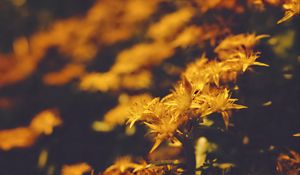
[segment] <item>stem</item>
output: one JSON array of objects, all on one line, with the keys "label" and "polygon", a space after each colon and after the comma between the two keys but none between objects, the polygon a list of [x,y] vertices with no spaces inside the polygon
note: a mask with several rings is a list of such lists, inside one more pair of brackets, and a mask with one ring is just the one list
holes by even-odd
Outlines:
[{"label": "stem", "polygon": [[194,125],[193,121],[188,121],[190,122],[185,123],[180,131],[176,134],[176,138],[181,142],[183,147],[183,151],[184,155],[186,168],[184,174],[189,175],[194,175],[196,170],[196,164],[195,145],[195,140]]},{"label": "stem", "polygon": [[186,172],[185,174],[189,175],[193,175],[195,172],[196,162],[195,155],[194,140],[188,137],[183,140],[183,147],[185,156],[186,164]]},{"label": "stem", "polygon": [[190,122],[185,123],[185,124],[180,132],[181,133],[177,133],[176,138],[182,143],[183,147],[184,154],[185,158],[186,170],[184,174],[189,175],[194,175],[196,170],[196,162],[195,151],[194,138],[194,134],[193,130],[194,130],[193,122],[190,121]]}]

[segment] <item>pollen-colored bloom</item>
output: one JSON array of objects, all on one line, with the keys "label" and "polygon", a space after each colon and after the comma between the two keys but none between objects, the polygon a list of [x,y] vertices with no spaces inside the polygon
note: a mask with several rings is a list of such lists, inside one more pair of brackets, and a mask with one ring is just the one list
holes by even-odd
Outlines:
[{"label": "pollen-colored bloom", "polygon": [[124,157],[119,157],[115,162],[114,164],[109,167],[104,171],[103,175],[167,175],[173,167],[172,165],[160,165],[149,164],[144,160],[134,160],[132,157],[128,156],[122,156]]},{"label": "pollen-colored bloom", "polygon": [[103,175],[133,175],[132,171],[135,169],[140,167],[140,165],[136,163],[133,162],[132,158],[128,156],[124,156],[117,159],[114,164],[110,166],[104,171]]},{"label": "pollen-colored bloom", "polygon": [[179,116],[180,115],[189,109],[192,102],[193,95],[193,91],[192,86],[188,80],[184,77],[183,76],[183,80],[177,84],[171,94],[167,95],[162,101],[164,101],[164,104],[168,107],[170,111],[174,112],[174,121],[177,121]]},{"label": "pollen-colored bloom", "polygon": [[193,63],[189,64],[186,69],[182,74],[182,78],[176,85],[171,93],[161,99],[159,98],[155,98],[151,101],[146,102],[133,105],[128,122],[131,126],[138,121],[139,122],[145,124],[149,129],[149,133],[153,138],[154,144],[150,152],[154,151],[164,140],[176,141],[177,140],[176,136],[181,135],[180,127],[191,119],[197,117],[205,117],[210,115],[213,113],[219,113],[222,115],[226,128],[229,126],[229,119],[232,110],[242,109],[247,107],[235,103],[239,99],[230,98],[230,92],[226,87],[226,83],[229,81],[235,81],[238,74],[245,72],[248,67],[253,65],[266,66],[268,65],[256,61],[259,57],[259,53],[252,50],[256,41],[265,36],[260,36],[240,34],[238,35],[229,37],[222,41],[215,51],[222,56],[226,56],[226,59],[217,59],[210,61],[204,55]]},{"label": "pollen-colored bloom", "polygon": [[236,53],[237,50],[242,50],[240,49],[246,48],[246,50],[252,50],[255,45],[259,40],[263,38],[268,37],[268,35],[260,35],[256,36],[255,34],[239,34],[237,35],[229,36],[227,37],[223,40],[220,43],[214,50],[214,52],[218,54],[218,58],[222,60],[226,60],[232,54]]},{"label": "pollen-colored bloom", "polygon": [[285,11],[284,17],[283,17],[276,23],[279,24],[283,22],[300,13],[300,0],[287,0],[285,4],[283,4],[283,7]]},{"label": "pollen-colored bloom", "polygon": [[258,66],[270,66],[264,63],[258,62],[255,60],[258,59],[260,53],[258,52],[253,52],[251,49],[250,51],[244,50],[240,50],[242,51],[237,51],[231,54],[225,62],[225,64],[228,63],[227,65],[231,67],[232,69],[233,70],[245,72],[249,66],[255,65]]},{"label": "pollen-colored bloom", "polygon": [[156,98],[151,101],[147,103],[142,104],[142,103],[135,107],[131,112],[131,116],[130,116],[128,121],[131,127],[136,121],[140,121],[143,123],[149,128],[149,132],[151,136],[152,136],[154,140],[154,144],[150,152],[154,151],[163,141],[168,139],[172,141],[173,140],[175,139],[174,136],[178,127],[180,123],[180,121],[176,121],[177,115],[176,117],[176,113],[172,110],[170,110],[170,107],[163,101],[158,98]]},{"label": "pollen-colored bloom", "polygon": [[[97,121],[93,124],[93,128],[98,131],[107,132],[112,130],[115,126],[125,124],[128,118],[130,111],[129,109],[139,103],[144,103],[148,101],[151,101],[152,97],[148,94],[142,94],[133,96],[129,96],[126,94],[121,94],[119,98],[119,104],[115,107],[110,110],[106,113],[105,112],[104,119],[101,121]],[[140,112],[135,111],[135,114],[138,114]],[[144,109],[139,107],[137,110],[142,109]],[[136,120],[140,117],[138,117],[134,120]],[[131,119],[135,118],[133,117],[133,115]]]},{"label": "pollen-colored bloom", "polygon": [[191,84],[193,88],[193,89],[202,90],[209,81],[208,72],[204,71],[205,68],[208,61],[204,54],[203,56],[195,61],[195,62],[188,65],[186,70],[183,73],[183,74]]},{"label": "pollen-colored bloom", "polygon": [[180,123],[178,122],[170,122],[173,120],[164,118],[155,123],[150,123],[144,122],[145,124],[149,129],[149,134],[153,135],[154,143],[150,151],[150,153],[154,151],[164,140],[169,140],[172,142],[176,141],[178,140],[174,137],[177,129],[178,128]]},{"label": "pollen-colored bloom", "polygon": [[215,112],[221,113],[225,123],[225,126],[228,128],[230,111],[234,109],[242,109],[247,107],[245,106],[236,104],[234,103],[238,100],[236,99],[230,98],[229,90],[227,89],[223,89],[225,90],[217,90],[214,92],[210,94],[204,94],[197,97],[196,96],[195,102],[193,106],[196,109],[200,109],[201,113],[202,118],[203,117]]},{"label": "pollen-colored bloom", "polygon": [[[131,107],[129,113],[130,113],[129,117],[128,122],[130,125],[131,128],[135,123],[136,121],[143,120],[149,121],[153,119],[151,115],[152,114],[151,110],[153,110],[153,106],[155,106],[159,100],[159,98],[155,98],[153,99],[139,100],[134,102],[134,103]],[[149,113],[150,115],[148,115]]]}]

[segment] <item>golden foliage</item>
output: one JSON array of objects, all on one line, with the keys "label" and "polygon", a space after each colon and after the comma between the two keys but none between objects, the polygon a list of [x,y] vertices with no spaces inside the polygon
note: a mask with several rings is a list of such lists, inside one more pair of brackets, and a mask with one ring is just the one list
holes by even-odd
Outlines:
[{"label": "golden foliage", "polygon": [[220,28],[220,26],[216,25],[212,24],[214,25],[204,25],[200,26],[192,25],[187,27],[180,33],[178,35],[172,42],[172,44],[174,47],[178,47],[185,48],[192,45],[198,45],[203,42],[206,41],[210,41],[210,44],[215,46],[216,38],[221,36],[230,31],[226,28]]},{"label": "golden foliage", "polygon": [[57,111],[53,110],[44,110],[36,115],[32,120],[29,126],[29,128],[33,130],[35,132],[41,134],[49,135],[52,134],[53,130],[53,128],[62,124],[62,122],[57,113],[58,113]]},{"label": "golden foliage", "polygon": [[184,28],[189,20],[193,17],[194,13],[195,13],[193,8],[187,7],[183,7],[185,8],[179,9],[180,10],[173,12],[175,13],[168,14],[160,19],[160,21],[150,26],[147,33],[148,36],[156,41],[167,41],[173,38],[180,30]]},{"label": "golden foliage", "polygon": [[[132,0],[128,1],[120,0],[115,1],[105,0],[98,0],[84,17],[74,17],[54,22],[48,29],[37,32],[29,37],[20,37],[13,42],[13,53],[6,55],[0,55],[0,86],[8,85],[23,80],[32,74],[36,69],[39,63],[47,53],[48,49],[53,47],[57,48],[59,52],[71,58],[71,62],[85,64],[95,57],[95,56],[102,46],[108,45],[128,39],[136,33],[136,26],[140,24],[154,13],[159,0],[148,1]],[[68,78],[66,78],[57,82],[51,78],[47,77],[45,81],[51,84],[61,84],[71,77],[74,78],[79,76],[81,71],[62,70],[60,73],[66,73]]]},{"label": "golden foliage", "polygon": [[234,102],[238,101],[235,99],[230,98],[229,92],[226,88],[222,90],[209,92],[209,94],[205,94],[198,96],[195,97],[195,101],[192,106],[192,108],[196,109],[200,114],[203,117],[211,114],[217,112],[221,113],[224,120],[225,126],[228,127],[229,123],[229,119],[230,111],[233,109],[241,109],[246,108],[245,106],[236,104]]},{"label": "golden foliage", "polygon": [[114,90],[118,88],[120,79],[117,75],[110,72],[106,73],[90,73],[83,76],[80,83],[80,89],[84,90],[88,90],[92,91],[99,90],[105,92],[106,92],[109,90]]},{"label": "golden foliage", "polygon": [[151,100],[152,97],[148,94],[142,94],[133,96],[129,96],[126,94],[122,94],[119,98],[119,103],[117,106],[110,110],[105,114],[103,119],[100,123],[98,122],[95,123],[94,128],[95,130],[104,132],[111,131],[115,126],[124,124],[128,118],[129,114],[129,110],[132,105],[139,103],[144,103]]},{"label": "golden foliage", "polygon": [[293,134],[293,136],[298,137],[300,137],[300,133],[297,133]]},{"label": "golden foliage", "polygon": [[[229,117],[232,109],[240,109],[245,108],[245,106],[236,104],[237,99],[231,98],[229,90],[224,85],[229,81],[236,81],[237,75],[245,71],[249,66],[253,65],[266,66],[265,64],[254,61],[258,58],[258,54],[250,54],[254,51],[251,50],[259,36],[251,35],[245,35],[241,34],[236,36],[231,36],[227,38],[217,47],[216,52],[222,52],[221,56],[226,55],[219,61],[215,60],[209,61],[204,55],[193,63],[188,65],[186,70],[182,74],[182,78],[176,85],[171,93],[163,98],[155,98],[149,102],[134,105],[131,111],[131,115],[128,121],[131,127],[136,121],[140,121],[143,123],[149,128],[149,132],[154,138],[155,142],[150,152],[154,151],[164,140],[169,140],[172,142],[178,141],[176,135],[182,134],[179,130],[179,126],[183,125],[189,120],[193,118],[202,117],[202,118],[216,112],[221,114],[224,120],[225,126],[228,127],[229,123]],[[239,40],[233,43],[230,42],[234,38],[239,38]],[[245,49],[251,53],[246,56]],[[244,45],[244,50],[238,49]],[[229,43],[232,44],[228,46],[223,43]]]},{"label": "golden foliage", "polygon": [[230,9],[238,13],[240,13],[244,11],[243,7],[238,5],[237,1],[235,0],[225,0],[227,1],[219,0],[213,0],[209,1],[203,0],[194,0],[196,4],[199,9],[199,11],[203,14],[212,9],[216,10],[217,9]]},{"label": "golden foliage", "polygon": [[[58,72],[51,72],[43,76],[43,81],[48,85],[62,85],[81,76],[84,72],[84,64],[94,58],[102,46],[108,45],[128,39],[136,34],[138,27],[144,20],[148,18],[155,12],[157,6],[161,0],[145,1],[134,0],[130,1],[119,1],[98,0],[92,7],[84,17],[75,17],[63,20],[56,21],[46,30],[38,32],[29,37],[20,37],[13,42],[13,53],[6,55],[0,55],[0,86],[11,84],[24,79],[30,75],[36,69],[39,62],[46,54],[48,49],[52,47],[57,48],[60,53],[64,54],[70,58],[71,62]],[[196,45],[204,41],[209,40],[214,44],[215,38],[229,31],[226,29],[221,29],[219,25],[205,25],[197,26],[188,24],[198,10],[203,13],[212,8],[221,8],[236,9],[240,8],[234,0],[226,1],[216,0],[212,1],[194,0],[198,7],[196,8],[187,3],[174,12],[167,14],[149,26],[147,30],[147,36],[153,39],[153,42],[143,42],[121,52],[116,58],[116,62],[109,72],[98,74],[97,78],[91,78],[90,74],[84,76],[80,87],[85,90],[93,90],[97,89],[104,92],[111,90],[116,90],[121,88],[130,89],[134,87],[137,89],[149,87],[151,83],[150,72],[145,73],[144,69],[157,65],[174,54],[176,47],[180,47],[185,48],[191,45]],[[132,73],[142,79],[141,83],[134,83],[131,77]],[[104,83],[91,83],[92,79],[98,80]],[[106,85],[103,85],[111,78],[113,80]],[[76,30],[82,26],[85,26],[80,30]],[[114,12],[107,9],[115,9]],[[90,73],[94,76],[97,74]],[[114,81],[116,85],[112,85]]]},{"label": "golden foliage", "polygon": [[[235,0],[209,0],[194,0],[190,2],[176,2],[175,10],[156,19],[148,25],[146,20],[156,11],[157,7],[163,0],[144,1],[140,0],[97,0],[84,17],[74,17],[54,22],[47,30],[40,31],[28,37],[17,38],[13,43],[13,53],[0,55],[0,87],[12,84],[25,79],[33,73],[47,52],[49,48],[56,48],[59,53],[67,57],[69,62],[59,71],[49,72],[43,76],[43,81],[46,85],[59,86],[80,78],[79,88],[83,90],[104,92],[117,91],[124,89],[137,90],[149,88],[152,83],[152,77],[151,68],[162,64],[165,60],[174,56],[178,48],[183,49],[193,46],[203,45],[205,41],[209,41],[211,46],[215,45],[218,37],[230,33],[230,29],[216,24],[208,24],[204,22],[200,25],[191,24],[193,19],[211,10],[228,9],[240,14],[245,9]],[[236,103],[238,99],[232,98],[228,83],[236,81],[238,76],[253,66],[269,66],[256,60],[260,57],[260,52],[254,51],[254,46],[267,35],[241,34],[225,37],[214,50],[217,56],[214,60],[208,58],[204,55],[188,65],[181,74],[181,78],[168,95],[161,98],[153,98],[148,94],[142,94],[134,96],[120,95],[118,105],[105,114],[103,121],[98,121],[93,124],[93,128],[98,131],[110,131],[116,126],[127,122],[131,128],[136,122],[142,123],[149,128],[149,134],[153,137],[154,143],[150,151],[153,157],[149,159],[166,157],[167,153],[156,154],[152,153],[166,140],[172,143],[178,143],[184,134],[181,127],[193,120],[199,122],[199,125],[210,125],[209,116],[214,113],[219,113],[223,118],[225,127],[228,128],[232,111],[242,109],[247,107]],[[63,123],[54,110],[45,110],[35,116],[28,127],[21,127],[0,131],[0,149],[7,150],[17,147],[27,147],[33,145],[42,134],[49,135],[53,133],[53,128]],[[161,165],[147,162],[143,160],[136,161],[128,155],[119,159],[104,171],[103,175],[129,175],[133,174],[142,175],[166,174],[171,170],[174,162]],[[89,62],[100,52],[102,47],[128,40],[134,36],[141,41],[119,52],[116,57],[115,62],[107,72],[89,72],[85,70]],[[294,150],[287,154],[282,154],[278,156],[277,170],[281,173],[294,174],[300,171],[299,167],[300,157]],[[284,17],[278,21],[279,24],[300,13],[299,6],[299,0],[286,0],[283,6],[285,13]],[[86,162],[72,165],[65,165],[62,169],[62,175],[81,175],[92,170]],[[207,140],[203,137],[197,141],[197,152],[196,163],[199,168],[204,164],[209,145]],[[264,3],[275,5],[281,4],[282,0],[248,0],[249,3],[264,9]],[[234,165],[229,163],[212,165],[226,170]],[[9,101],[0,97],[0,108],[9,106]],[[42,155],[40,166],[44,166],[48,155],[47,151]],[[177,155],[180,151],[177,146],[172,156]],[[145,23],[147,27],[140,27]],[[176,6],[181,3],[186,5]],[[145,39],[139,35],[145,35]]]},{"label": "golden foliage", "polygon": [[300,14],[300,0],[286,0],[286,1],[283,6],[283,7],[285,11],[284,17],[283,17],[276,23],[279,24],[283,22],[286,21],[292,17],[296,15]]},{"label": "golden foliage", "polygon": [[140,69],[144,67],[160,64],[163,60],[171,56],[174,52],[172,47],[165,43],[156,42],[154,43],[143,43],[135,45],[131,48],[123,51],[119,53],[116,59],[116,63],[112,66],[111,71],[118,74],[123,73],[131,73]]},{"label": "golden foliage", "polygon": [[247,3],[251,6],[255,7],[257,9],[262,11],[263,9],[264,11],[265,6],[263,5],[265,5],[263,0],[247,0]]},{"label": "golden foliage", "polygon": [[84,71],[84,66],[80,64],[67,64],[63,69],[58,72],[52,72],[48,73],[43,76],[43,82],[48,85],[53,85],[58,86],[66,84],[71,81],[79,77],[84,74],[85,70]]},{"label": "golden foliage", "polygon": [[277,172],[283,175],[296,175],[300,173],[300,156],[296,151],[290,150],[289,149],[289,153],[285,154],[280,154],[277,159],[277,164],[276,168]]},{"label": "golden foliage", "polygon": [[166,175],[172,168],[172,166],[168,165],[157,166],[153,164],[147,164],[147,162],[143,160],[138,161],[138,163],[134,162],[133,158],[132,158],[128,156],[124,156],[117,159],[114,164],[109,167],[104,171],[103,175]]},{"label": "golden foliage", "polygon": [[124,174],[125,175],[130,175],[134,173],[129,172],[135,169],[140,167],[140,165],[132,162],[132,158],[128,156],[124,156],[117,159],[114,164],[109,167],[104,171],[103,175],[120,175]]},{"label": "golden foliage", "polygon": [[271,4],[269,5],[277,6],[283,3],[284,0],[265,0],[266,3]]},{"label": "golden foliage", "polygon": [[151,86],[152,82],[152,75],[150,71],[148,70],[142,70],[138,72],[133,74],[127,74],[123,76],[122,75],[121,86],[122,88],[127,89],[136,90],[149,88]]},{"label": "golden foliage", "polygon": [[7,151],[13,148],[18,147],[28,147],[34,144],[34,143],[38,136],[39,135],[30,129],[31,128],[20,127],[19,128],[3,130],[0,131],[0,149]]},{"label": "golden foliage", "polygon": [[83,175],[83,174],[91,171],[92,170],[91,166],[86,163],[77,163],[79,164],[66,165],[65,164],[62,168],[61,174],[64,175]]},{"label": "golden foliage", "polygon": [[[119,53],[116,59],[116,62],[111,68],[108,72],[102,73],[90,73],[83,76],[80,83],[80,89],[93,91],[96,90],[104,92],[111,90],[116,90],[124,88],[133,89],[139,89],[146,88],[150,86],[152,81],[150,72],[146,69],[149,67],[160,64],[163,60],[171,56],[174,52],[172,47],[166,44],[162,43],[142,43],[134,46]],[[135,81],[135,79],[138,80],[140,81]]]},{"label": "golden foliage", "polygon": [[[147,30],[147,36],[153,40],[150,41],[138,43],[129,48],[122,50],[117,56],[114,64],[107,73],[91,73],[82,77],[80,85],[80,88],[84,90],[88,90],[92,91],[97,90],[104,92],[109,90],[128,89],[133,89],[133,90],[146,88],[150,86],[152,81],[149,69],[154,66],[160,65],[163,61],[173,56],[177,47],[185,48],[189,46],[198,45],[203,42],[208,40],[213,44],[215,43],[215,39],[229,31],[225,28],[221,28],[217,25],[212,24],[210,25],[204,24],[200,26],[192,25],[189,26],[188,23],[194,15],[195,9],[189,6],[185,6],[172,13],[167,14],[158,21],[151,24]],[[133,81],[136,79],[141,81]]]},{"label": "golden foliage", "polygon": [[54,127],[59,126],[62,122],[58,115],[56,111],[52,110],[44,110],[36,115],[32,120],[29,126],[27,127],[20,127],[13,129],[0,130],[0,149],[5,150],[9,150],[13,148],[22,147],[27,147],[32,146],[35,142],[37,138],[43,134],[48,135],[52,134],[53,130]]},{"label": "golden foliage", "polygon": [[152,97],[148,94],[142,94],[134,96],[121,95],[119,99],[119,105],[116,107],[107,112],[104,117],[104,121],[114,125],[119,124],[124,124],[128,116],[130,107],[135,104],[138,103],[143,103],[149,101]]},{"label": "golden foliage", "polygon": [[268,35],[260,35],[256,36],[255,34],[237,34],[239,35],[234,35],[226,37],[224,40],[223,39],[219,45],[213,50],[218,54],[218,58],[222,60],[227,60],[230,55],[234,54],[238,51],[249,50],[253,49],[256,43],[257,44],[259,40],[263,38],[268,37]]},{"label": "golden foliage", "polygon": [[116,74],[112,72],[100,73],[90,73],[83,75],[80,84],[80,89],[85,90],[106,92],[111,90],[112,91],[120,89],[133,89],[131,90],[140,89],[145,89],[149,87],[151,85],[152,81],[152,74],[147,70],[141,70],[141,71],[129,74],[122,75]]}]

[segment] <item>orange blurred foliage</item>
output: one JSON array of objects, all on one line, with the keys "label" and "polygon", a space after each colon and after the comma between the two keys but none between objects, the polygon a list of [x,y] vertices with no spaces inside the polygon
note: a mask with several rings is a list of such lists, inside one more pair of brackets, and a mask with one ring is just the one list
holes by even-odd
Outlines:
[{"label": "orange blurred foliage", "polygon": [[300,156],[297,152],[293,150],[289,150],[289,153],[285,154],[280,154],[277,159],[277,164],[276,169],[279,174],[286,175],[298,175],[300,172]]},{"label": "orange blurred foliage", "polygon": [[[115,1],[105,0],[98,0],[84,17],[73,17],[68,19],[56,21],[46,30],[37,32],[29,37],[20,37],[13,42],[13,53],[8,54],[6,55],[0,54],[0,87],[18,82],[25,79],[35,71],[39,62],[43,59],[49,48],[57,48],[59,52],[65,55],[71,59],[71,62],[84,64],[94,58],[96,54],[102,46],[112,44],[132,37],[136,32],[137,27],[136,26],[152,15],[155,10],[159,0],[147,1],[132,0],[130,1],[119,0]],[[57,84],[62,84],[62,80]],[[63,82],[67,82],[65,78]],[[72,76],[75,77],[76,73]],[[114,9],[113,11],[108,9]]]},{"label": "orange blurred foliage", "polygon": [[43,76],[43,82],[47,85],[63,85],[79,77],[84,74],[85,70],[85,68],[83,65],[79,64],[67,64],[63,69],[58,72],[52,72],[48,73]]},{"label": "orange blurred foliage", "polygon": [[62,167],[61,175],[83,175],[84,173],[91,172],[92,170],[91,166],[86,163],[77,163],[79,164],[65,165]]},{"label": "orange blurred foliage", "polygon": [[52,134],[53,130],[53,128],[62,124],[62,122],[57,113],[57,111],[53,110],[44,110],[36,115],[32,120],[29,126],[27,127],[20,127],[12,129],[10,129],[0,130],[0,149],[7,151],[13,148],[29,147],[33,145],[38,137],[42,135],[43,134],[48,135]]}]

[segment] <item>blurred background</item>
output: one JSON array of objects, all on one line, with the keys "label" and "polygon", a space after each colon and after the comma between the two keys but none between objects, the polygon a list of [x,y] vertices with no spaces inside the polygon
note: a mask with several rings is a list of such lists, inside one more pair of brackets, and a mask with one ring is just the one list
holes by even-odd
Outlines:
[{"label": "blurred background", "polygon": [[[26,174],[31,175],[43,174],[48,175],[60,174],[62,165],[87,161],[98,172],[102,171],[121,155],[145,156],[151,147],[151,142],[144,137],[145,129],[137,126],[135,133],[128,134],[124,125],[118,125],[108,132],[99,132],[94,126],[95,121],[100,121],[107,112],[118,104],[122,96],[149,93],[154,96],[162,96],[167,94],[179,77],[179,73],[188,64],[204,53],[210,58],[216,58],[212,48],[226,35],[244,33],[267,34],[271,37],[262,40],[256,48],[261,54],[261,62],[268,63],[270,67],[256,67],[240,76],[237,83],[239,90],[234,91],[233,96],[239,98],[240,103],[249,107],[235,113],[231,119],[232,127],[221,135],[214,133],[206,133],[207,138],[218,145],[218,150],[210,157],[236,164],[231,174],[275,174],[276,157],[280,153],[292,149],[300,152],[299,138],[291,136],[300,131],[299,104],[299,16],[280,24],[275,23],[284,15],[280,5],[267,4],[263,10],[250,5],[248,1],[235,1],[233,6],[220,7],[216,10],[207,9],[195,2],[162,0],[147,2],[140,0],[128,1],[62,0],[0,0],[0,130],[27,126],[38,113],[46,109],[56,109],[63,123],[54,129],[50,136],[43,135],[37,138],[35,143],[28,147],[0,150],[0,175],[9,175]],[[127,73],[122,67],[117,76],[124,81],[116,87],[116,75],[111,73],[123,51],[141,43],[150,43],[158,38],[146,36],[148,29],[165,15],[177,11],[187,5],[200,10],[185,23],[183,28],[190,25],[209,26],[215,25],[219,26],[212,35],[186,46],[167,47],[160,49],[154,48],[155,54],[149,54],[147,48],[134,56],[151,55],[158,61],[149,61],[137,69]],[[110,72],[107,77],[96,79],[99,87],[81,84],[84,78],[94,72]],[[127,75],[137,81],[123,80]],[[200,37],[208,32],[201,28]],[[170,48],[170,53],[163,53]],[[174,17],[175,22],[181,18]],[[119,61],[119,67],[123,62]]]}]

